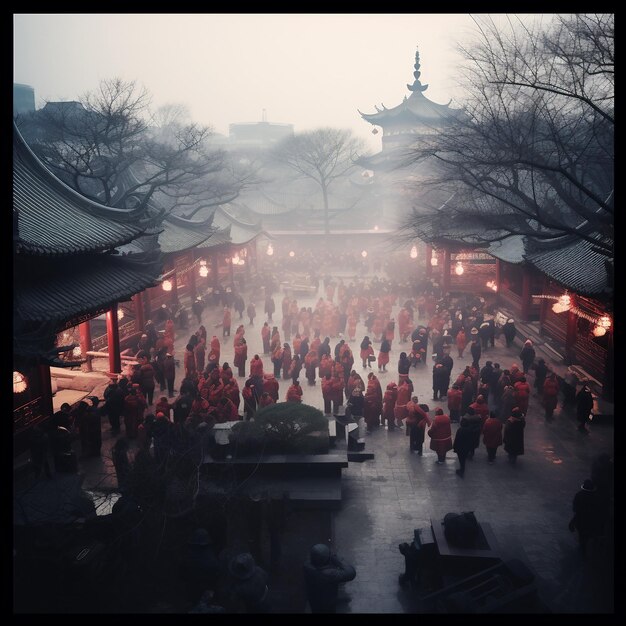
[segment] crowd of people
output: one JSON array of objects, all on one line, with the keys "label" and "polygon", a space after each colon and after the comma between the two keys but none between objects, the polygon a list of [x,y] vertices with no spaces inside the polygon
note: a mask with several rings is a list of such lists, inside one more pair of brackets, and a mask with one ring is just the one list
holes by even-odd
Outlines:
[{"label": "crowd of people", "polygon": [[[412,288],[408,284],[378,277],[348,281],[323,275],[317,286],[323,291],[314,306],[300,306],[295,296],[283,295],[277,306],[272,289],[255,295],[263,301],[263,324],[255,326],[257,315],[253,297],[247,305],[237,289],[211,289],[209,306],[222,310],[221,339],[215,333],[209,338],[202,316],[207,306],[203,297],[196,298],[191,307],[199,326],[189,337],[182,355],[176,360],[175,336],[189,331],[189,317],[164,305],[155,314],[156,324],[149,319],[137,344],[136,361],[106,387],[102,405],[97,397],[55,415],[52,426],[78,432],[83,456],[99,455],[102,437],[96,423],[106,414],[114,436],[120,435],[123,421],[125,436],[157,451],[174,445],[175,440],[194,439],[199,426],[204,434],[218,424],[253,418],[256,411],[278,401],[303,402],[302,378],[310,387],[320,383],[324,414],[337,414],[343,405],[357,422],[362,417],[368,434],[382,427],[390,431],[405,428],[411,437],[410,450],[421,455],[425,433],[430,434],[430,446],[443,462],[447,451],[454,449],[465,473],[463,434],[453,443],[450,424],[480,421],[472,439],[476,448],[482,434],[486,438],[489,462],[493,463],[496,449],[503,444],[511,462],[524,453],[523,434],[531,393],[528,376],[533,372],[535,392],[549,422],[558,406],[561,383],[542,358],[537,358],[531,339],[525,341],[517,361],[506,367],[494,360],[483,360],[495,346],[496,334],[501,333],[509,347],[517,334],[513,318],[497,329],[493,308],[480,296],[453,298],[426,282],[415,296],[405,297]],[[414,377],[423,378],[430,369],[432,376],[432,400],[446,403],[432,414],[414,393]],[[586,386],[575,397],[579,430],[585,434],[594,398]],[[398,379],[381,386],[380,375],[387,372],[393,348],[401,350],[397,363]],[[248,332],[260,332],[262,351],[249,356],[244,313],[248,319]],[[231,341],[232,308],[238,323],[232,337],[233,365],[222,359],[221,341]],[[455,357],[461,360],[469,347],[472,362],[453,378]],[[273,324],[278,307],[281,323]],[[366,333],[359,340],[357,327]],[[500,435],[496,421],[503,427]]]},{"label": "crowd of people", "polygon": [[[41,453],[46,439],[54,441],[55,457],[67,455],[72,432],[78,433],[83,456],[100,455],[102,417],[107,416],[113,435],[120,436],[114,450],[114,461],[121,489],[130,472],[131,458],[128,441],[137,440],[138,449],[152,455],[160,467],[191,450],[204,455],[209,440],[214,444],[210,451],[220,458],[232,456],[227,433],[216,425],[254,419],[256,412],[279,401],[302,403],[302,384],[321,387],[321,410],[330,417],[344,410],[359,426],[358,439],[379,429],[407,433],[410,452],[422,456],[426,435],[440,465],[451,450],[458,456],[460,479],[483,441],[488,464],[494,464],[501,445],[511,464],[524,453],[524,434],[531,395],[531,380],[547,421],[552,420],[559,403],[560,381],[542,358],[537,358],[531,339],[525,341],[520,353],[506,365],[485,357],[494,352],[498,334],[512,351],[517,330],[513,318],[497,328],[494,308],[480,296],[451,297],[427,282],[418,287],[381,278],[346,280],[325,275],[316,280],[321,293],[313,306],[302,306],[293,295],[274,296],[272,288],[254,295],[247,304],[235,289],[216,289],[192,302],[191,312],[198,323],[195,332],[183,306],[173,311],[164,305],[156,317],[163,330],[149,320],[134,352],[137,362],[109,382],[102,401],[95,397],[61,409],[52,419],[51,430],[36,437],[32,450],[38,451],[39,473],[50,471]],[[586,386],[574,397],[580,432],[585,432],[594,399]],[[432,401],[442,404],[432,410],[416,393],[414,382],[432,377]],[[222,317],[211,337],[202,321],[207,306]],[[397,380],[381,383],[391,365],[391,352],[398,353]],[[472,361],[454,376],[454,360],[463,361],[467,349]],[[175,339],[189,333],[183,354],[177,358]],[[232,341],[232,365],[223,358],[222,344]],[[253,332],[258,333],[253,342],[263,348],[249,355],[248,340]],[[212,595],[197,600],[211,606]],[[258,312],[254,300],[264,303]]]}]

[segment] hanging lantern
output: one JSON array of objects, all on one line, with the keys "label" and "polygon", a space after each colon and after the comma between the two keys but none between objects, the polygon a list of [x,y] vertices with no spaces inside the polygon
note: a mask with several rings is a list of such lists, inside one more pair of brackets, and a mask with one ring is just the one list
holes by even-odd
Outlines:
[{"label": "hanging lantern", "polygon": [[609,316],[601,316],[597,323],[598,326],[607,330],[611,327],[611,320]]},{"label": "hanging lantern", "polygon": [[117,311],[117,319],[121,321],[124,317],[124,312],[122,308],[118,308]]},{"label": "hanging lantern", "polygon": [[240,266],[245,264],[245,259],[241,258],[240,257],[237,263],[237,265],[241,265]]},{"label": "hanging lantern", "polygon": [[18,371],[13,371],[13,389],[14,393],[21,393],[26,390],[28,386],[26,378],[22,373]]},{"label": "hanging lantern", "polygon": [[199,275],[202,277],[207,277],[209,273],[208,267],[207,267],[205,263],[204,265],[200,265],[199,271]]},{"label": "hanging lantern", "polygon": [[293,258],[294,256],[295,258],[295,253],[293,250],[289,252],[289,256]]},{"label": "hanging lantern", "polygon": [[268,243],[266,253],[268,256],[272,256],[274,252],[274,251],[273,247],[271,243]]},{"label": "hanging lantern", "polygon": [[171,291],[173,287],[172,281],[165,279],[162,283],[162,289],[167,292]]},{"label": "hanging lantern", "polygon": [[558,302],[563,312],[568,311],[571,306],[571,298],[568,294],[564,294],[558,298]]},{"label": "hanging lantern", "polygon": [[238,265],[240,259],[237,253],[231,260],[233,265]]},{"label": "hanging lantern", "polygon": [[457,262],[455,268],[455,273],[460,276],[464,273],[464,268],[462,263],[461,262]]},{"label": "hanging lantern", "polygon": [[560,302],[555,302],[557,303],[553,304],[552,309],[553,312],[558,314],[567,311],[568,309],[563,307]]},{"label": "hanging lantern", "polygon": [[365,250],[364,249],[361,253],[361,256],[364,258],[366,258],[368,255],[367,251]]},{"label": "hanging lantern", "polygon": [[207,261],[203,259],[200,259],[199,261],[199,265],[201,266],[205,266],[207,265]]},{"label": "hanging lantern", "polygon": [[78,346],[74,347],[72,351],[72,355],[75,357],[80,358],[82,355],[82,350],[79,344]]},{"label": "hanging lantern", "polygon": [[417,247],[414,245],[413,245],[410,251],[410,257],[413,259],[417,258],[418,254]]},{"label": "hanging lantern", "polygon": [[431,258],[431,262],[430,260],[432,266],[437,266],[438,264],[438,258],[437,253],[433,250]]},{"label": "hanging lantern", "polygon": [[600,337],[605,335],[607,331],[607,329],[601,326],[597,325],[598,326],[595,326],[592,332],[595,337]]}]

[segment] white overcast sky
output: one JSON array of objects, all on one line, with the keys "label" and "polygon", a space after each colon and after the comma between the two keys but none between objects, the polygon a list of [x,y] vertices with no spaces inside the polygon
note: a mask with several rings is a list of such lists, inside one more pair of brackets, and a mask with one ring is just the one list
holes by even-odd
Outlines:
[{"label": "white overcast sky", "polygon": [[470,14],[260,14],[32,14],[14,14],[14,81],[34,87],[37,108],[49,100],[73,100],[96,87],[101,79],[117,77],[138,82],[152,94],[153,107],[171,103],[186,104],[194,121],[210,125],[216,132],[228,135],[229,123],[261,122],[264,108],[268,122],[294,124],[296,132],[327,126],[352,129],[375,152],[380,149],[380,135],[372,136],[372,126],[362,119],[357,110],[372,114],[375,105],[395,106],[410,94],[406,85],[413,82],[414,53],[419,46],[423,84],[430,85],[425,95],[435,102],[445,103],[459,94],[454,81],[460,58],[454,47],[475,29]]}]

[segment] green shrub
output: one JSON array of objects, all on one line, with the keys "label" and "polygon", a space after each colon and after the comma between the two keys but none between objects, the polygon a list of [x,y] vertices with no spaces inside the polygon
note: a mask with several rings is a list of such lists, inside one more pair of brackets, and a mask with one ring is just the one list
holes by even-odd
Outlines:
[{"label": "green shrub", "polygon": [[306,404],[291,402],[281,402],[262,408],[255,414],[254,421],[244,421],[235,423],[229,435],[236,457],[261,452],[268,454],[320,454],[327,453],[329,447],[328,420],[320,410]]}]

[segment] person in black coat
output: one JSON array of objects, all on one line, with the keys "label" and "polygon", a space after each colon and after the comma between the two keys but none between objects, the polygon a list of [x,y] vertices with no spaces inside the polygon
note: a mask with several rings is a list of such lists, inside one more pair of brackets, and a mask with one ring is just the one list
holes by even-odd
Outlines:
[{"label": "person in black coat", "polygon": [[586,384],[578,393],[576,396],[576,413],[578,424],[579,422],[578,430],[586,435],[589,432],[586,427],[586,424],[589,420],[589,416],[593,408],[594,401],[589,387]]},{"label": "person in black coat", "polygon": [[471,406],[467,408],[465,415],[461,419],[461,421],[465,420],[468,427],[473,436],[472,443],[472,448],[467,453],[467,458],[471,460],[474,458],[475,449],[479,448],[480,442],[480,437],[482,424],[482,420],[480,414],[477,414]]},{"label": "person in black coat", "polygon": [[474,448],[474,434],[472,426],[466,417],[461,418],[459,427],[456,432],[453,444],[453,450],[457,455],[460,464],[460,468],[456,470],[456,474],[463,478],[465,473],[466,460],[470,454],[473,454]]},{"label": "person in black coat", "polygon": [[511,317],[502,327],[502,331],[505,337],[506,343],[506,348],[511,348],[516,335],[516,329],[514,321]]},{"label": "person in black coat", "polygon": [[536,354],[534,349],[532,346],[532,341],[529,339],[527,339],[524,344],[519,356],[522,362],[524,374],[527,374],[530,368],[534,361]]},{"label": "person in black coat", "polygon": [[514,407],[509,418],[506,421],[504,425],[503,437],[504,449],[508,455],[509,461],[512,465],[516,463],[517,456],[524,454],[524,430],[526,423],[525,419],[518,407]]},{"label": "person in black coat", "polygon": [[117,435],[120,431],[120,419],[124,406],[124,400],[125,396],[116,379],[111,379],[111,382],[104,391],[103,395],[105,400],[104,411],[108,416],[108,418],[111,428],[111,435]]},{"label": "person in black coat", "polygon": [[398,363],[398,370],[399,380],[398,384],[401,384],[402,379],[408,377],[409,372],[411,365],[411,361],[405,352],[401,352]]},{"label": "person in black coat", "polygon": [[324,544],[316,544],[311,548],[309,558],[303,565],[306,593],[307,598],[312,613],[335,613],[339,597],[339,584],[353,580],[356,576],[356,571],[354,567],[336,555],[332,554],[328,546]]},{"label": "person in black coat", "polygon": [[198,602],[205,591],[210,590],[215,591],[220,571],[218,559],[208,533],[204,528],[197,528],[193,532],[186,545],[182,557],[180,574],[190,601]]},{"label": "person in black coat", "polygon": [[547,376],[549,370],[543,358],[539,358],[535,366],[535,377],[534,386],[538,395],[542,395],[543,391],[543,386]]},{"label": "person in black coat", "polygon": [[442,394],[447,396],[447,390],[449,386],[450,380],[450,376],[454,365],[454,361],[450,354],[446,353],[440,360],[443,366],[447,369],[448,373],[448,379],[445,385],[446,393]]},{"label": "person in black coat", "polygon": [[271,608],[268,601],[268,573],[257,565],[251,553],[245,552],[231,558],[228,565],[229,578],[225,581],[226,597],[226,608],[235,613],[271,613]]},{"label": "person in black coat", "polygon": [[575,494],[572,505],[572,509],[574,514],[569,524],[570,531],[578,530],[579,547],[584,556],[589,540],[603,533],[607,514],[606,507],[602,506],[597,494],[596,487],[591,479],[586,479],[581,486],[579,491]]},{"label": "person in black coat", "polygon": [[442,363],[438,361],[433,367],[432,375],[433,379],[432,385],[433,387],[433,400],[437,400],[447,394],[449,381],[450,377],[449,372],[446,367],[442,365]]},{"label": "person in black coat", "polygon": [[330,339],[329,337],[325,337],[325,338],[318,348],[318,357],[321,361],[322,356],[325,354],[329,356],[329,358],[331,354]]},{"label": "person in black coat", "polygon": [[473,339],[470,348],[470,352],[473,360],[472,365],[478,369],[479,369],[479,362],[481,357],[482,351],[481,345],[479,340],[476,336],[476,334],[472,334]]}]

